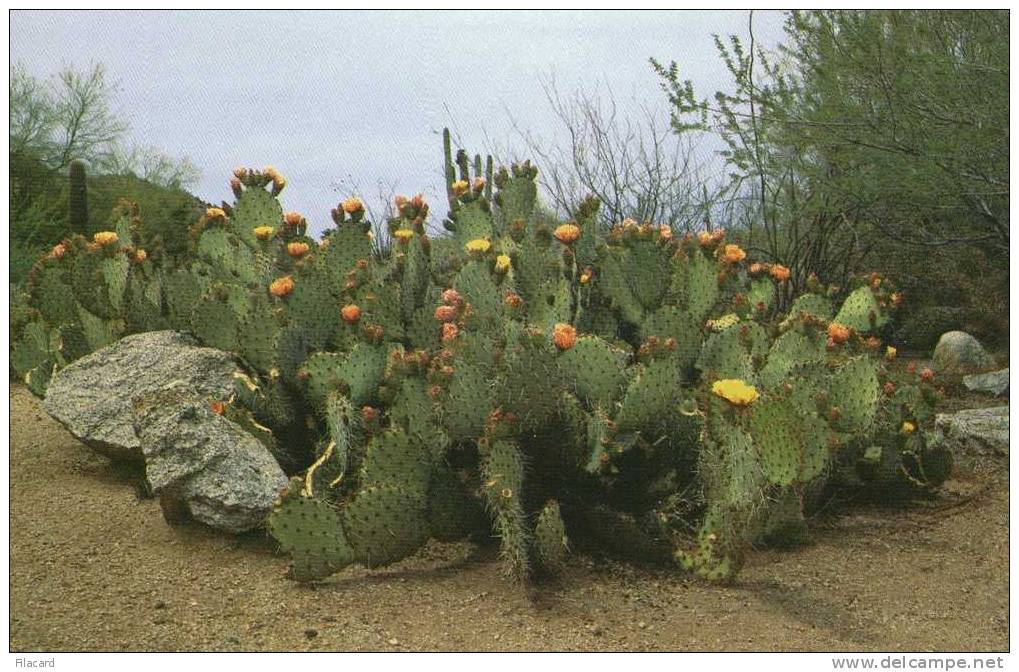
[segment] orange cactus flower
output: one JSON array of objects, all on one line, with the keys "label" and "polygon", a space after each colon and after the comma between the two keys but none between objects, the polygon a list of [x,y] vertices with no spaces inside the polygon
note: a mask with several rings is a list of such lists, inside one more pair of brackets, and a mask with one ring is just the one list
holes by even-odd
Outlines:
[{"label": "orange cactus flower", "polygon": [[442,301],[448,305],[457,306],[462,305],[463,300],[460,294],[454,289],[445,289],[442,294]]},{"label": "orange cactus flower", "polygon": [[828,327],[827,332],[828,336],[834,343],[839,344],[847,342],[851,333],[848,328],[836,322],[832,322]]},{"label": "orange cactus flower", "polygon": [[443,305],[436,308],[433,318],[440,322],[446,323],[454,321],[456,319],[458,312],[457,308],[453,306]]},{"label": "orange cactus flower", "polygon": [[734,244],[728,244],[724,246],[723,256],[726,262],[733,263],[738,263],[744,260],[746,256],[746,252],[740,247]]},{"label": "orange cactus flower", "polygon": [[505,303],[508,307],[516,309],[523,305],[523,299],[518,295],[511,292],[506,295],[504,299]]},{"label": "orange cactus flower", "polygon": [[664,240],[671,240],[673,237],[673,233],[671,227],[667,225],[661,225],[658,230],[660,238]]},{"label": "orange cactus flower", "polygon": [[934,379],[935,375],[934,371],[929,368],[924,368],[920,373],[920,380],[926,382],[932,381]]},{"label": "orange cactus flower", "polygon": [[576,344],[577,336],[576,330],[572,325],[564,323],[558,323],[554,326],[553,333],[553,340],[556,346],[559,350],[564,351],[571,349]]},{"label": "orange cactus flower", "polygon": [[373,422],[378,419],[379,415],[378,409],[367,405],[361,408],[363,422],[367,424]]},{"label": "orange cactus flower", "polygon": [[294,211],[290,211],[285,214],[284,219],[284,223],[289,227],[296,227],[302,223],[305,218],[298,212]]},{"label": "orange cactus flower", "polygon": [[210,401],[210,410],[215,414],[221,416],[225,415],[226,404],[220,401]]},{"label": "orange cactus flower", "polygon": [[291,276],[283,276],[272,281],[269,287],[269,290],[272,295],[281,298],[285,297],[293,292],[295,284]]},{"label": "orange cactus flower", "polygon": [[358,213],[364,210],[364,205],[360,198],[350,197],[342,202],[341,206],[344,212],[351,215]]},{"label": "orange cactus flower", "polygon": [[456,324],[447,322],[442,325],[442,341],[446,343],[454,341],[458,336],[459,330]]},{"label": "orange cactus flower", "polygon": [[246,177],[248,173],[248,169],[242,166],[238,166],[233,170],[233,174],[236,179],[242,180]]},{"label": "orange cactus flower", "polygon": [[351,324],[357,323],[361,315],[361,309],[355,304],[346,304],[341,309],[341,314],[342,318],[346,323]]},{"label": "orange cactus flower", "polygon": [[713,242],[712,234],[708,232],[704,231],[697,234],[698,242],[701,247],[709,247]]},{"label": "orange cactus flower", "polygon": [[785,282],[789,280],[791,276],[790,269],[782,265],[775,264],[770,268],[769,272],[772,278],[779,282]]},{"label": "orange cactus flower", "polygon": [[561,243],[565,245],[570,245],[577,241],[581,235],[581,231],[580,227],[573,223],[559,225],[554,231],[553,236]]},{"label": "orange cactus flower", "polygon": [[142,249],[137,249],[134,254],[133,259],[136,263],[143,263],[147,258],[147,254],[146,250]]},{"label": "orange cactus flower", "polygon": [[65,245],[61,244],[56,244],[52,249],[50,253],[50,257],[56,260],[60,260],[64,257],[66,253],[66,249]]},{"label": "orange cactus flower", "polygon": [[93,237],[93,241],[100,246],[105,247],[109,245],[115,244],[118,242],[119,238],[117,233],[110,231],[102,231],[97,233]]},{"label": "orange cactus flower", "polygon": [[303,257],[310,249],[308,244],[304,242],[292,242],[287,244],[287,252],[289,256],[296,258]]},{"label": "orange cactus flower", "polygon": [[479,176],[474,179],[473,186],[474,192],[481,192],[484,188],[486,184],[486,181],[484,177]]}]

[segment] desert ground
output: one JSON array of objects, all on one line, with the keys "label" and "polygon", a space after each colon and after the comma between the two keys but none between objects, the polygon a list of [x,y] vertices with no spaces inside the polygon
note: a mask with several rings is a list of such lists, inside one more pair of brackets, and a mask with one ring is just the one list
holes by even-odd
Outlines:
[{"label": "desert ground", "polygon": [[502,578],[494,550],[467,544],[430,544],[419,556],[381,570],[348,569],[325,582],[305,587],[283,577],[288,562],[262,533],[230,537],[196,525],[172,527],[164,523],[157,500],[142,497],[138,475],[92,453],[55,422],[23,387],[12,385],[10,451],[10,569],[11,649],[17,651],[651,651],[885,651],[999,651],[1008,649],[1008,479],[1004,465],[957,471],[937,497],[890,510],[861,502],[843,504],[811,520],[813,544],[791,551],[755,550],[735,585],[715,586],[673,570],[652,570],[574,556],[560,582],[525,589]]}]

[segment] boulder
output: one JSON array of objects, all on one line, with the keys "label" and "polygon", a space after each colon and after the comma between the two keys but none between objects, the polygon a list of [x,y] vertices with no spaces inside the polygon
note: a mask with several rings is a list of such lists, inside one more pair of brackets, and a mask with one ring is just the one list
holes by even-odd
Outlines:
[{"label": "boulder", "polygon": [[971,374],[963,377],[963,382],[966,388],[971,391],[985,393],[997,396],[1003,396],[1007,394],[1009,389],[1009,368],[982,374]]},{"label": "boulder", "polygon": [[167,522],[176,523],[188,517],[215,528],[234,533],[250,530],[262,524],[272,509],[275,499],[288,483],[288,479],[265,445],[238,425],[212,411],[209,402],[194,397],[185,385],[174,383],[137,401],[134,405],[134,426],[145,462],[146,476],[153,493],[159,496]]},{"label": "boulder", "polygon": [[240,370],[230,353],[200,346],[187,335],[173,331],[159,331],[128,336],[109,346],[73,362],[55,374],[49,386],[42,406],[80,440],[99,452],[112,458],[139,461],[143,459],[139,442],[134,430],[132,406],[135,401],[174,382],[179,382],[196,398],[227,398],[233,391],[233,375]]},{"label": "boulder", "polygon": [[969,409],[947,414],[938,414],[935,423],[935,431],[936,439],[950,449],[957,462],[970,464],[989,458],[1008,458],[1009,450],[1009,405],[976,409]]},{"label": "boulder", "polygon": [[995,368],[996,364],[994,360],[986,351],[976,338],[966,332],[958,331],[951,331],[942,335],[934,349],[933,358],[933,367],[936,373],[943,374],[965,374],[986,372]]}]

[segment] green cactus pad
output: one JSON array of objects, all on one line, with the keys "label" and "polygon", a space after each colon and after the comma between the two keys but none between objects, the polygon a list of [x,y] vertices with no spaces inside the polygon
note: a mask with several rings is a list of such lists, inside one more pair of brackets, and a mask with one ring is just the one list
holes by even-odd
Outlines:
[{"label": "green cactus pad", "polygon": [[531,544],[531,537],[521,501],[524,481],[524,461],[518,447],[511,442],[497,441],[488,448],[481,464],[482,492],[494,519],[495,529],[500,539],[501,553],[507,575],[521,581],[526,580],[530,573],[529,549]]},{"label": "green cactus pad", "polygon": [[433,466],[432,456],[428,447],[417,441],[413,435],[409,435],[402,430],[388,430],[371,438],[362,467],[361,483],[369,485],[398,485],[408,491],[426,493]]},{"label": "green cactus pad", "polygon": [[675,362],[670,359],[658,359],[639,371],[630,384],[627,390],[615,422],[620,431],[637,431],[660,423],[666,418],[678,411],[678,394],[683,382],[681,373]]},{"label": "green cactus pad", "polygon": [[343,526],[357,561],[370,568],[383,566],[407,557],[413,553],[427,541],[429,534],[426,502],[422,493],[396,486],[371,486],[358,491],[353,500],[342,512]]},{"label": "green cactus pad", "polygon": [[825,356],[824,338],[819,332],[815,332],[806,334],[799,331],[788,331],[775,340],[769,351],[766,362],[759,375],[759,380],[763,386],[768,387],[776,385],[792,372],[796,367],[821,362]]},{"label": "green cactus pad", "polygon": [[465,362],[457,362],[454,366],[454,373],[441,408],[441,415],[445,429],[451,441],[455,442],[475,439],[483,434],[485,421],[493,407],[494,394],[483,371],[477,367]]},{"label": "green cactus pad", "polygon": [[254,234],[254,229],[258,227],[267,226],[278,229],[282,223],[283,217],[282,209],[277,199],[270,193],[264,189],[258,188],[248,188],[243,191],[237,200],[233,208],[228,225],[231,231],[250,248],[258,248],[259,242]]},{"label": "green cactus pad", "polygon": [[825,421],[815,415],[800,413],[795,405],[788,399],[777,397],[763,397],[753,404],[749,429],[760,456],[761,466],[766,477],[772,482],[779,485],[789,485],[793,483],[805,483],[822,474],[828,461],[830,432]]},{"label": "green cactus pad", "polygon": [[849,360],[832,375],[829,385],[829,403],[840,410],[840,417],[832,423],[837,430],[861,434],[869,431],[874,422],[880,394],[876,368],[868,358],[861,356]]},{"label": "green cactus pad", "polygon": [[559,505],[555,500],[549,500],[542,509],[538,516],[535,526],[533,539],[535,564],[537,568],[546,573],[555,575],[561,573],[569,548],[569,544],[564,524],[561,515]]},{"label": "green cactus pad", "polygon": [[310,581],[326,577],[351,563],[355,554],[347,542],[340,520],[340,514],[323,500],[301,496],[297,493],[288,495],[280,505],[276,507],[268,519],[268,529],[283,551],[290,553],[292,560],[290,576],[297,581]]},{"label": "green cactus pad", "polygon": [[721,332],[713,333],[706,339],[700,356],[697,362],[697,367],[707,374],[719,379],[740,379],[752,384],[755,378],[751,356],[741,337],[741,324],[735,324]]},{"label": "green cactus pad", "polygon": [[561,354],[557,359],[558,369],[566,384],[588,408],[597,408],[610,409],[615,401],[620,398],[627,381],[623,367],[627,353],[616,349],[600,338],[593,336],[584,336],[579,338],[573,348]]},{"label": "green cactus pad", "polygon": [[860,333],[865,333],[879,329],[887,323],[888,317],[879,307],[873,293],[870,288],[865,286],[854,290],[845,300],[841,308],[833,321],[855,330]]}]

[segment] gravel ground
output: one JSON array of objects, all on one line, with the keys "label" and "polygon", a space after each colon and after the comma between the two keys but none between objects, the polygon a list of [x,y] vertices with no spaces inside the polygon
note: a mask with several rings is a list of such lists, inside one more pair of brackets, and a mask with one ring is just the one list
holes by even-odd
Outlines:
[{"label": "gravel ground", "polygon": [[231,538],[197,526],[169,527],[163,522],[157,501],[139,497],[137,476],[91,453],[49,418],[26,389],[11,387],[10,595],[12,651],[351,651],[713,650],[908,651],[1008,650],[1008,484],[1005,470],[957,474],[937,499],[894,510],[855,506],[813,522],[814,543],[795,551],[755,551],[735,586],[715,587],[676,572],[648,570],[574,557],[560,583],[528,591],[504,581],[492,551],[467,544],[430,544],[419,556],[377,572],[351,568],[316,586],[300,586],[283,578],[287,562],[260,533]]}]

